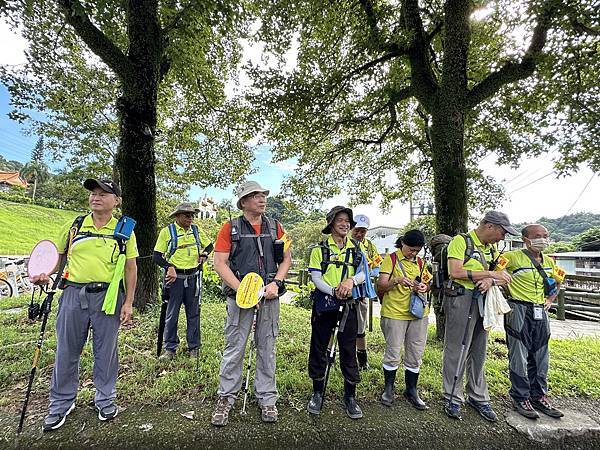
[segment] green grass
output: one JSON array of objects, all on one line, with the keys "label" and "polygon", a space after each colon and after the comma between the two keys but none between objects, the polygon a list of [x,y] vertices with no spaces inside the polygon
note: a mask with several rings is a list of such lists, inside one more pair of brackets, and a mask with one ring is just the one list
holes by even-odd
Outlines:
[{"label": "green grass", "polygon": [[16,203],[0,200],[0,250],[0,254],[18,255],[29,254],[36,243],[42,239],[54,238],[62,226],[66,223],[73,220],[80,213],[73,211],[54,209],[33,205]]},{"label": "green grass", "polygon": [[[134,327],[120,332],[120,373],[118,381],[119,402],[124,405],[162,404],[170,401],[216,397],[219,366],[224,343],[222,333],[225,317],[225,306],[221,303],[208,303],[203,306],[201,372],[195,371],[195,361],[185,355],[183,342],[175,361],[158,361],[155,357],[155,342],[159,310],[156,305],[143,315],[136,314]],[[308,345],[310,340],[310,312],[288,305],[281,305],[280,335],[277,341],[277,383],[282,402],[293,407],[302,408],[310,393],[311,383],[307,374]],[[600,398],[600,385],[597,381],[597,374],[600,369],[600,339],[585,338],[573,340],[551,340],[551,363],[549,375],[551,394],[556,397],[582,397],[596,399]],[[28,323],[25,310],[20,314],[4,312],[9,306],[0,307],[0,389],[4,394],[0,400],[0,407],[14,408],[19,404],[29,373],[31,357],[39,331],[39,323]],[[371,370],[361,374],[362,380],[358,390],[359,397],[375,401],[379,396],[383,383],[381,363],[384,346],[383,336],[375,319],[373,332],[367,335]],[[506,347],[500,334],[490,337],[486,368],[490,394],[495,397],[506,397],[509,386]],[[420,388],[425,399],[439,398],[441,390],[441,368],[442,344],[433,340],[434,331],[431,327],[429,334],[430,339],[423,360]],[[34,386],[35,396],[47,395],[55,348],[54,326],[55,304],[48,327],[37,378]],[[93,400],[92,367],[92,352],[89,342],[84,349],[81,361],[81,387],[78,401],[87,402]],[[339,369],[334,369],[330,379],[330,393],[337,396],[341,395],[343,383]],[[180,338],[184,336],[184,314],[182,310],[180,321]],[[29,300],[21,296],[21,304],[26,306]],[[399,376],[398,390],[402,390],[403,380]]]}]

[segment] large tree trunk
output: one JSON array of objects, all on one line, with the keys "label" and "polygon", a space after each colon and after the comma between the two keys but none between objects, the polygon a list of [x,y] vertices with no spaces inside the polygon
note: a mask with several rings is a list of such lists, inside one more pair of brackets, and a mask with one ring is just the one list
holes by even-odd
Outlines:
[{"label": "large tree trunk", "polygon": [[[438,233],[444,233],[452,236],[460,232],[466,232],[468,212],[467,204],[466,171],[464,162],[463,141],[464,126],[463,121],[463,113],[442,102],[437,112],[432,115],[432,125],[430,131],[432,146],[434,181],[434,192],[436,211],[436,227]],[[440,340],[444,339],[445,319],[441,303],[435,302],[434,307],[436,318],[436,337]]]},{"label": "large tree trunk", "polygon": [[155,160],[154,145],[157,120],[157,97],[160,78],[160,64],[162,56],[162,35],[158,22],[156,1],[139,2],[132,0],[128,4],[129,57],[134,67],[134,75],[123,80],[123,93],[118,102],[119,119],[121,138],[116,160],[120,175],[124,201],[123,212],[137,220],[136,232],[139,253],[142,258],[138,259],[138,286],[135,297],[135,306],[143,311],[148,303],[156,302],[158,287],[157,270],[150,257],[157,238],[156,203]]}]

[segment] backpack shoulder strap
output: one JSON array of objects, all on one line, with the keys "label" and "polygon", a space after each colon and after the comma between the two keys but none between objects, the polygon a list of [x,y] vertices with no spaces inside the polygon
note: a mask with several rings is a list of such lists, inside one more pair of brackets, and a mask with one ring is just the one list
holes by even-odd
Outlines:
[{"label": "backpack shoulder strap", "polygon": [[191,226],[192,230],[195,240],[196,245],[198,249],[200,252],[201,244],[199,236],[199,230],[197,225],[192,223]]},{"label": "backpack shoulder strap", "polygon": [[391,260],[392,264],[390,275],[392,274],[394,269],[397,262],[397,255],[395,251],[393,251],[390,255]]},{"label": "backpack shoulder strap", "polygon": [[350,250],[353,254],[353,262],[352,264],[356,272],[362,261],[362,256],[361,247],[360,243],[356,240],[352,238],[350,238],[351,241],[354,246],[354,248]]},{"label": "backpack shoulder strap", "polygon": [[465,241],[466,245],[465,256],[463,262],[463,264],[467,262],[470,259],[472,259],[474,251],[474,244],[472,239],[469,235],[468,233],[461,233],[461,235]]},{"label": "backpack shoulder strap", "polygon": [[64,254],[67,255],[69,253],[73,239],[79,232],[86,215],[81,215],[76,217],[73,222],[69,230],[66,241],[65,245]]},{"label": "backpack shoulder strap", "polygon": [[174,223],[170,223],[167,227],[170,235],[170,238],[168,242],[167,251],[167,261],[174,254],[177,248],[178,244],[178,240],[176,228]]},{"label": "backpack shoulder strap", "polygon": [[229,259],[231,259],[236,253],[239,246],[241,227],[242,222],[240,216],[237,217],[229,221],[230,227],[230,233],[231,247]]},{"label": "backpack shoulder strap", "polygon": [[278,238],[278,221],[267,216],[263,216],[267,223],[269,227],[270,234],[273,241],[277,240]]},{"label": "backpack shoulder strap", "polygon": [[321,269],[322,275],[324,275],[327,269],[328,264],[330,260],[331,255],[331,251],[328,244],[327,240],[323,240],[319,245],[321,249],[322,260],[321,263]]}]

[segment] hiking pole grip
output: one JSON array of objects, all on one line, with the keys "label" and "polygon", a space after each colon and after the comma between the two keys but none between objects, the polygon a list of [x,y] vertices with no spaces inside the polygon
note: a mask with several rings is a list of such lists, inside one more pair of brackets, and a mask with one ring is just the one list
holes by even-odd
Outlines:
[{"label": "hiking pole grip", "polygon": [[48,294],[43,311],[42,321],[39,335],[34,352],[31,371],[30,372],[28,383],[22,408],[17,432],[19,435],[22,431],[30,396],[41,353],[46,327],[51,308],[52,303],[55,292],[52,289]]}]

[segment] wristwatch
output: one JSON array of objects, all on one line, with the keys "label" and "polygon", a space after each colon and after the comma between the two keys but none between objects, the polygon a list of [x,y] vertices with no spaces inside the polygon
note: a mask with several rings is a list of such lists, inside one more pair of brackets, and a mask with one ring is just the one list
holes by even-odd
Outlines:
[{"label": "wristwatch", "polygon": [[277,285],[278,289],[282,289],[284,286],[284,282],[282,280],[278,279],[274,279],[273,282]]}]

